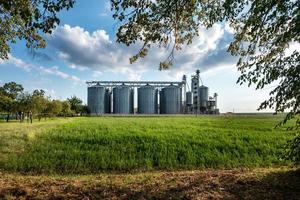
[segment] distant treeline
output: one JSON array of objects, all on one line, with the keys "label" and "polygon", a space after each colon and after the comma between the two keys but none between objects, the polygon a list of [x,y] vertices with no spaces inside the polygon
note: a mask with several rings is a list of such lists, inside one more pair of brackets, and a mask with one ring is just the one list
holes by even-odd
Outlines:
[{"label": "distant treeline", "polygon": [[31,93],[24,90],[23,86],[14,82],[9,82],[0,87],[0,108],[1,118],[5,118],[7,122],[11,119],[16,119],[22,121],[26,118],[27,119],[32,121],[33,118],[36,118],[40,120],[43,118],[58,116],[64,116],[62,117],[73,116],[80,116],[88,113],[88,109],[86,105],[83,104],[82,100],[76,97],[77,96],[72,96],[65,101],[53,99],[51,97],[46,95],[44,90],[35,90]]}]

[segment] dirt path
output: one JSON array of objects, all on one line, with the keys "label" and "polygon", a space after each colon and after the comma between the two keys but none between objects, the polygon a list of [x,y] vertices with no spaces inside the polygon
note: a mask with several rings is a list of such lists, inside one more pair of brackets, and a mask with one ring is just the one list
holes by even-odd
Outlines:
[{"label": "dirt path", "polygon": [[300,199],[300,171],[295,169],[280,168],[282,169],[231,170],[216,170],[194,171],[158,172],[149,172],[129,174],[103,174],[84,176],[33,176],[5,173],[7,172],[0,172],[0,199],[290,199]]}]

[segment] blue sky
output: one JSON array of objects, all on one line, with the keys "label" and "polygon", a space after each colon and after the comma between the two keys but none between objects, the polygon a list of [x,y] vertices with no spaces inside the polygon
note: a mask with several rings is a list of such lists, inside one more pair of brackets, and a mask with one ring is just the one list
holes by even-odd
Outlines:
[{"label": "blue sky", "polygon": [[19,82],[29,91],[36,89],[43,89],[54,98],[64,99],[74,94],[86,102],[86,86],[85,81],[90,80],[155,80],[180,81],[184,73],[189,78],[196,69],[201,69],[201,77],[205,85],[209,87],[211,96],[215,92],[219,93],[218,106],[222,112],[255,112],[260,103],[268,97],[269,89],[257,91],[253,88],[249,88],[245,85],[240,86],[236,84],[239,73],[235,66],[236,59],[226,53],[226,48],[232,37],[232,30],[225,24],[218,24],[207,30],[200,27],[200,36],[194,40],[192,45],[183,48],[181,52],[177,52],[174,65],[169,71],[158,71],[158,63],[167,57],[166,51],[157,47],[151,50],[148,57],[133,64],[129,64],[129,57],[137,52],[139,45],[128,47],[115,43],[115,35],[117,24],[112,18],[108,1],[100,0],[77,0],[73,9],[60,13],[61,24],[54,30],[53,35],[46,35],[47,45],[46,49],[38,50],[34,53],[30,52],[25,46],[23,40],[13,45],[9,60],[0,62],[0,84],[11,81]]}]

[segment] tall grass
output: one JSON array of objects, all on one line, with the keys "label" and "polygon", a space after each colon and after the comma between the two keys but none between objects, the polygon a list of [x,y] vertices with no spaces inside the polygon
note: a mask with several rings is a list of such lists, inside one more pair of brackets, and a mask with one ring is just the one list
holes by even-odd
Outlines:
[{"label": "tall grass", "polygon": [[113,117],[91,118],[77,118],[68,123],[62,124],[38,134],[29,142],[22,153],[12,153],[4,162],[0,162],[2,169],[23,172],[46,173],[89,173],[111,170],[157,169],[179,169],[212,168],[259,167],[265,166],[284,165],[285,161],[280,160],[280,155],[286,142],[293,135],[282,129],[274,130],[274,126],[278,122],[278,118],[266,117],[208,117]]}]

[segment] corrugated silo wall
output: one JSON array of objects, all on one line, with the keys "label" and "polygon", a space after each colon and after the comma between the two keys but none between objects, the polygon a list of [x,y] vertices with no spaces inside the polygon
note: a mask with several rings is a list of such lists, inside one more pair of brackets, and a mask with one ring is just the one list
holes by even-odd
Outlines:
[{"label": "corrugated silo wall", "polygon": [[192,92],[187,92],[186,95],[186,105],[191,106],[192,104]]},{"label": "corrugated silo wall", "polygon": [[162,89],[160,92],[159,90],[159,97],[160,95],[159,101],[160,103],[158,104],[160,104],[159,108],[160,110],[160,114],[164,114],[165,113],[164,106],[164,93]]},{"label": "corrugated silo wall", "polygon": [[130,94],[131,92],[130,101],[130,113],[132,113],[133,115],[134,111],[134,89],[133,88],[129,89],[131,90]]},{"label": "corrugated silo wall", "polygon": [[155,114],[158,114],[158,91],[159,93],[158,89],[155,89]]},{"label": "corrugated silo wall", "polygon": [[163,109],[161,113],[164,114],[177,114],[181,113],[181,102],[182,98],[181,89],[180,87],[171,85],[162,89],[162,96],[161,101]]},{"label": "corrugated silo wall", "polygon": [[200,86],[199,89],[199,96],[200,106],[203,107],[207,107],[208,97],[208,87],[204,86]]},{"label": "corrugated silo wall", "polygon": [[138,89],[138,113],[143,114],[156,114],[157,112],[157,92],[153,86],[146,85],[139,88]]},{"label": "corrugated silo wall", "polygon": [[180,113],[183,113],[182,101],[183,101],[182,93],[182,89],[180,86],[180,94],[179,92],[180,97],[180,101],[177,103],[179,103]]},{"label": "corrugated silo wall", "polygon": [[132,89],[128,86],[118,86],[114,88],[113,89],[113,113],[120,114],[129,114],[133,113],[133,97],[134,93]]},{"label": "corrugated silo wall", "polygon": [[105,88],[100,86],[91,86],[93,87],[88,87],[88,107],[91,115],[100,115],[105,113]]},{"label": "corrugated silo wall", "polygon": [[106,88],[105,95],[105,113],[111,113],[111,93],[108,88],[107,90]]}]

